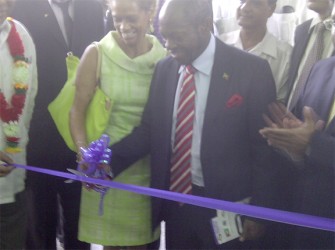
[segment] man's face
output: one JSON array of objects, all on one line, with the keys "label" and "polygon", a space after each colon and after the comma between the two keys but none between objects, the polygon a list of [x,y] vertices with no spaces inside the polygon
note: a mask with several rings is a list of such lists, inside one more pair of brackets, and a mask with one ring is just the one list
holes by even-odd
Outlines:
[{"label": "man's face", "polygon": [[13,5],[13,0],[0,0],[0,26],[9,15],[11,9],[12,3]]},{"label": "man's face", "polygon": [[191,24],[185,20],[168,20],[164,17],[160,19],[160,32],[165,41],[165,45],[167,49],[176,60],[185,65],[189,64],[195,60],[203,51],[206,46],[204,36],[201,31],[200,25]]},{"label": "man's face", "polygon": [[309,9],[314,11],[319,14],[324,15],[330,14],[330,10],[332,9],[334,2],[333,0],[307,0],[307,6]]},{"label": "man's face", "polygon": [[257,28],[257,27],[266,25],[268,18],[272,15],[275,8],[275,5],[270,5],[268,1],[269,0],[240,0],[240,4],[237,10],[237,20],[239,25],[245,28]]}]

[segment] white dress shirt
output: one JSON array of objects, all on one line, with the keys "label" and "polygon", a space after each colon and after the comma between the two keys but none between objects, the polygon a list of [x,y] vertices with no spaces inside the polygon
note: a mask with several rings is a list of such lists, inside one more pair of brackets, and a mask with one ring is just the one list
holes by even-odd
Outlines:
[{"label": "white dress shirt", "polygon": [[[69,38],[67,37],[65,27],[64,20],[63,16],[62,11],[58,5],[54,3],[53,4],[53,0],[48,0],[51,7],[55,15],[64,38],[65,38],[67,44],[69,45]],[[69,14],[73,21],[73,15],[74,17],[73,10],[73,2],[72,0],[68,0],[70,1],[69,8]]]},{"label": "white dress shirt", "polygon": [[[202,169],[200,156],[201,144],[201,140],[204,118],[206,107],[207,99],[210,83],[212,68],[214,63],[215,45],[215,39],[212,34],[210,41],[207,47],[199,57],[193,61],[192,66],[197,70],[194,76],[195,80],[195,86],[196,90],[195,99],[195,115],[193,129],[193,133],[191,153],[191,161],[192,183],[198,186],[204,186],[204,183]],[[182,65],[179,70],[180,75],[176,92],[175,99],[173,116],[172,139],[171,137],[172,148],[174,144],[177,111],[179,99],[180,91],[183,79],[185,65]]]},{"label": "white dress shirt", "polygon": [[[37,80],[36,57],[35,46],[30,36],[24,26],[18,22],[14,21],[17,30],[23,42],[25,53],[25,57],[27,57],[30,63],[29,69],[30,75],[28,90],[26,96],[25,106],[19,121],[21,136],[19,146],[22,150],[22,152],[15,154],[7,154],[18,164],[26,164],[26,146],[28,142],[28,130],[34,106],[34,101],[37,91]],[[14,91],[12,81],[13,59],[8,48],[7,39],[11,26],[7,19],[0,27],[0,56],[1,60],[0,67],[0,87],[8,103],[9,103]],[[0,204],[11,203],[15,201],[15,194],[24,190],[25,184],[25,171],[22,169],[14,169],[10,174],[5,177],[0,177]],[[0,151],[4,151],[6,147],[6,138],[3,131],[3,123],[0,118]],[[50,151],[52,148],[50,144]],[[42,147],[46,145],[41,145]]]},{"label": "white dress shirt", "polygon": [[[262,41],[254,47],[247,51],[250,53],[260,57],[268,61],[276,84],[277,96],[277,100],[284,100],[288,92],[287,80],[288,78],[288,72],[290,64],[290,59],[292,50],[292,46],[285,42],[280,40],[267,31]],[[240,36],[240,30],[224,34],[219,37],[221,40],[228,44],[243,50],[242,42]]]}]

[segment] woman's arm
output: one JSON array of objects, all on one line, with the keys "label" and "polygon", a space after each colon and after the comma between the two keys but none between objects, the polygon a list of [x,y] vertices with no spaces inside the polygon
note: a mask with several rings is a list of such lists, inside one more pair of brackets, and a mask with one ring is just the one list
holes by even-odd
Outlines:
[{"label": "woman's arm", "polygon": [[76,89],[73,106],[70,112],[70,128],[72,137],[75,144],[77,148],[77,152],[79,152],[80,147],[85,147],[88,145],[85,124],[86,115],[86,111],[91,100],[95,92],[97,84],[96,74],[97,68],[98,53],[97,49],[95,45],[89,45],[86,49],[80,61],[77,71],[76,79],[75,81]]}]

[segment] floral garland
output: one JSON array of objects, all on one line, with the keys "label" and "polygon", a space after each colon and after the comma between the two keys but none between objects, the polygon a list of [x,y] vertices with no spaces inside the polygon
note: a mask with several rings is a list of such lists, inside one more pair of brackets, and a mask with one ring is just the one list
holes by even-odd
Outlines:
[{"label": "floral garland", "polygon": [[24,48],[23,43],[17,31],[14,23],[12,19],[8,18],[7,20],[11,23],[11,29],[7,41],[10,53],[13,58],[13,70],[12,81],[14,92],[11,98],[10,103],[7,102],[3,93],[0,88],[0,117],[3,123],[3,131],[6,138],[6,147],[5,151],[9,153],[17,153],[23,151],[18,147],[21,135],[20,132],[19,120],[22,113],[25,105],[26,95],[28,88],[29,72],[28,68],[29,66],[27,58],[25,58],[24,53]]}]

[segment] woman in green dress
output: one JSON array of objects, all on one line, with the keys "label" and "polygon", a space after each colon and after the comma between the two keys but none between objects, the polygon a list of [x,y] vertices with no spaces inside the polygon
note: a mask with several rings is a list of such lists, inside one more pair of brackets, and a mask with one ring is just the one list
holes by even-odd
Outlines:
[{"label": "woman in green dress", "polygon": [[[135,126],[139,125],[143,110],[148,97],[150,84],[154,69],[156,63],[166,55],[166,51],[155,37],[148,34],[150,23],[155,14],[156,0],[108,0],[116,31],[111,31],[99,42],[98,46],[90,45],[86,50],[82,58],[78,69],[76,83],[76,94],[70,117],[71,131],[73,139],[78,149],[88,145],[84,123],[86,110],[96,88],[96,75],[99,52],[101,58],[100,87],[110,98],[112,109],[109,123],[104,133],[109,135],[112,144],[120,140],[131,132]],[[105,249],[147,249],[148,244],[158,239],[160,229],[152,230],[151,223],[150,198],[145,196],[114,189],[109,189],[104,199],[103,215],[99,216],[99,206],[100,194],[96,192],[82,189],[79,229],[79,240],[92,243],[103,245]],[[113,180],[119,182],[143,186],[149,186],[150,178],[149,159],[145,158],[137,162]]]}]

